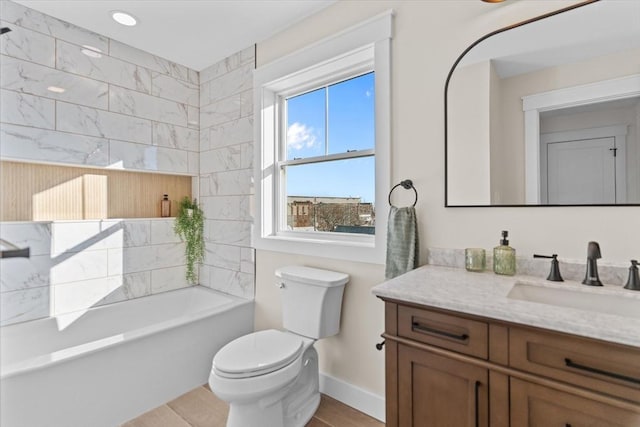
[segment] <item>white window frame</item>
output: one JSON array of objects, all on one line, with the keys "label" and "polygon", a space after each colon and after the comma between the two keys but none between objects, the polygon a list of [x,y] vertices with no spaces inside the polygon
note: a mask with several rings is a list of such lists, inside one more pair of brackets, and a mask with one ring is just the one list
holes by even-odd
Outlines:
[{"label": "white window frame", "polygon": [[[360,24],[259,68],[254,73],[255,185],[255,210],[256,216],[253,229],[253,246],[258,249],[380,264],[385,263],[386,232],[388,211],[387,198],[390,187],[390,167],[391,115],[390,111],[391,61],[390,55],[393,11],[387,11]],[[375,236],[351,233],[287,231],[282,228],[280,211],[287,205],[281,202],[286,195],[282,191],[284,187],[278,183],[280,172],[278,154],[284,130],[279,126],[278,117],[282,110],[284,96],[298,92],[313,85],[336,82],[374,70],[375,76],[375,213],[376,217]]]}]

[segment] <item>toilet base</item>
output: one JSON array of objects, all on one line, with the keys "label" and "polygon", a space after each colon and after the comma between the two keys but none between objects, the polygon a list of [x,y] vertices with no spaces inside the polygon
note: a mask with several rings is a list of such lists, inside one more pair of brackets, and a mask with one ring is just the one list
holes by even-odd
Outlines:
[{"label": "toilet base", "polygon": [[288,392],[283,401],[284,422],[283,427],[303,427],[312,418],[320,403],[318,357],[317,352],[312,345],[304,352],[302,361],[303,367],[293,386]]},{"label": "toilet base", "polygon": [[283,419],[283,414],[281,401],[278,401],[266,407],[262,407],[256,403],[248,404],[234,403],[230,405],[226,427],[238,427],[243,426],[247,427],[254,426],[284,426]]},{"label": "toilet base", "polygon": [[304,427],[312,418],[320,403],[318,360],[317,351],[311,346],[302,354],[302,366],[301,371],[294,381],[280,389],[256,401],[248,402],[231,401],[226,427]]},{"label": "toilet base", "polygon": [[308,399],[300,409],[294,414],[285,418],[283,425],[285,427],[302,427],[306,425],[311,419],[315,413],[319,406],[321,398],[319,392],[314,395],[306,398]]}]

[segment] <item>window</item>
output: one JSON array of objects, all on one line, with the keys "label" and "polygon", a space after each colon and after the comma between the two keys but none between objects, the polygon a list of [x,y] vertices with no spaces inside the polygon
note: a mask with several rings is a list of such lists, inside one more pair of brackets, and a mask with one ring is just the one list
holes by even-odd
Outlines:
[{"label": "window", "polygon": [[289,205],[301,204],[295,216],[288,216],[284,229],[291,231],[375,234],[375,157],[374,71],[348,79],[285,98],[282,120],[286,126],[278,153],[279,183],[285,195],[279,202]]},{"label": "window", "polygon": [[390,117],[390,57],[391,13],[385,13],[361,25],[256,70],[254,76],[256,123],[256,200],[257,216],[254,231],[255,248],[379,263],[384,263],[387,211],[386,198],[389,188]]}]

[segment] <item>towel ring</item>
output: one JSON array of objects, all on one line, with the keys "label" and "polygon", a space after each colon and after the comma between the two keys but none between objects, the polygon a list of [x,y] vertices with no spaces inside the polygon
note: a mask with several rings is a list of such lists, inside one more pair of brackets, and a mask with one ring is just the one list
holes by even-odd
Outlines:
[{"label": "towel ring", "polygon": [[406,189],[413,189],[413,190],[415,194],[415,198],[414,202],[412,206],[415,207],[416,204],[418,199],[418,194],[416,189],[413,185],[413,184],[412,180],[408,179],[406,179],[395,185],[390,191],[388,197],[388,201],[390,206],[393,206],[391,200],[391,195],[392,193],[397,187],[401,186]]}]

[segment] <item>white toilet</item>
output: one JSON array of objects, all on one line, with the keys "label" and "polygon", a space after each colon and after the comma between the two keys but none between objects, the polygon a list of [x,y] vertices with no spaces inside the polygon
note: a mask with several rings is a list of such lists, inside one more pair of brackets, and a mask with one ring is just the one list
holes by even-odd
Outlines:
[{"label": "white toilet", "polygon": [[282,267],[276,271],[282,295],[283,325],[286,330],[264,330],[243,336],[227,344],[215,355],[209,381],[210,388],[218,397],[230,404],[227,427],[302,427],[311,419],[320,402],[318,379],[318,356],[313,344],[317,339],[338,334],[342,299],[345,284],[350,280],[347,274],[301,266]]}]

